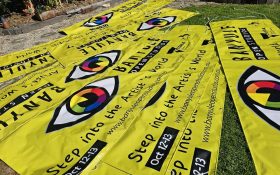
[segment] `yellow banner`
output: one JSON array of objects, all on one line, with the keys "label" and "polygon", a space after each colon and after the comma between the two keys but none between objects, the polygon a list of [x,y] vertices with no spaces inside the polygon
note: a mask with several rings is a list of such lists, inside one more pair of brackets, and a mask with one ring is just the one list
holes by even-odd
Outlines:
[{"label": "yellow banner", "polygon": [[128,173],[124,172],[124,171],[112,166],[105,163],[99,163],[99,164],[95,166],[93,170],[91,170],[91,169],[82,173],[82,175],[92,175],[96,174],[101,175],[109,174],[118,175],[129,175]]},{"label": "yellow banner", "polygon": [[87,30],[95,30],[93,31],[103,30],[107,28],[115,27],[120,26],[127,25],[132,21],[134,21],[160,9],[166,5],[167,5],[175,0],[163,0],[159,1],[155,0],[130,0],[114,8],[104,11],[101,13],[88,19],[82,21],[64,29],[60,32],[62,32],[68,35],[69,34],[73,34],[86,31]]},{"label": "yellow banner", "polygon": [[[225,86],[225,81],[221,73],[219,65],[217,66],[204,94],[199,105],[200,107],[196,109],[193,115],[188,115],[194,110],[197,105],[198,100],[206,85],[205,80],[209,78],[210,73],[200,81],[203,83],[197,86],[198,94],[194,95],[189,103],[187,94],[193,93],[183,88],[181,93],[175,90],[176,86],[176,80],[169,78],[168,79],[157,94],[156,101],[154,97],[138,117],[137,116],[126,132],[118,142],[108,152],[95,169],[83,174],[104,174],[105,168],[117,169],[119,173],[124,174],[188,174],[207,173],[214,174],[216,167],[221,130],[222,114],[224,104]],[[195,126],[184,129],[188,122]],[[196,86],[190,77],[188,83]],[[181,114],[186,120],[178,120]],[[186,156],[190,152],[195,152],[193,156]],[[207,132],[205,137],[201,132]],[[196,76],[194,71],[190,74]],[[215,124],[212,124],[212,120],[215,120]],[[194,159],[193,166],[191,160]],[[192,172],[186,172],[187,169]],[[213,116],[214,113],[219,115]]]},{"label": "yellow banner", "polygon": [[[246,138],[258,174],[278,174],[279,166],[280,162],[277,156],[280,156],[280,138],[279,103],[280,81],[279,77],[280,73],[279,69],[280,61],[279,42],[280,37],[279,29],[268,20],[241,20],[239,21],[229,21],[217,22],[210,24],[213,32],[222,64],[230,89]],[[228,46],[231,41],[238,45],[240,49],[233,49]],[[237,38],[226,38],[227,34]]]},{"label": "yellow banner", "polygon": [[[158,91],[145,106],[140,116],[136,115],[136,119],[132,125],[126,124],[129,128],[118,143],[115,144],[105,157],[104,161],[102,160],[101,168],[97,168],[96,170],[92,170],[96,164],[91,164],[83,174],[101,174],[104,168],[103,162],[106,162],[104,166],[116,167],[123,172],[137,174],[145,172],[149,174],[153,174],[157,172],[152,168],[144,167],[142,159],[148,159],[147,154],[141,154],[141,152],[135,151],[130,155],[132,159],[127,159],[126,152],[129,152],[122,149],[124,147],[130,146],[132,150],[135,145],[135,149],[142,145],[141,144],[141,139],[144,139],[147,130],[151,131],[150,135],[159,137],[165,128],[169,128],[171,127],[175,130],[181,130],[180,136],[182,134],[183,130],[189,121],[191,116],[186,117],[187,113],[192,113],[196,106],[207,84],[209,78],[214,68],[217,58],[214,52],[214,45],[209,40],[210,36],[202,42],[203,44],[196,47],[189,55],[185,55],[184,61],[180,64],[178,68],[169,74],[167,80]],[[117,162],[111,161],[116,159],[116,158],[120,158]],[[114,128],[111,129],[109,133],[114,132]],[[151,114],[158,115],[151,118]],[[138,164],[138,159],[141,159],[141,163]],[[118,128],[118,123],[114,126]],[[135,139],[139,141],[130,141]],[[128,167],[136,167],[133,169]],[[170,154],[173,154],[171,149]],[[117,157],[113,159],[112,157]]]},{"label": "yellow banner", "polygon": [[199,102],[198,106],[192,115],[189,122],[182,135],[170,162],[167,170],[165,174],[172,174],[170,175],[183,174],[181,175],[188,174],[192,175],[201,174],[216,174],[217,165],[218,161],[219,149],[221,134],[223,113],[226,85],[225,79],[223,73],[221,72],[220,65],[217,65],[209,84],[202,97]]},{"label": "yellow banner", "polygon": [[[70,46],[65,44],[55,50],[60,53],[60,49],[65,49],[70,47],[74,47],[84,54],[88,54],[89,52],[93,52],[97,50],[103,49],[105,47],[116,46],[116,42],[119,46],[119,44],[127,43],[126,42],[129,38],[131,41],[136,40],[134,44],[138,44],[137,40],[141,37],[145,36],[148,37],[160,37],[164,34],[169,30],[172,30],[172,25],[179,23],[184,20],[189,18],[196,13],[174,9],[166,8],[160,10],[156,12],[142,17],[134,21],[132,21],[128,24],[125,23],[121,26],[112,26],[112,28],[106,30],[104,29],[99,31],[91,30],[86,30],[82,32],[78,32],[82,34],[84,39],[79,39],[72,42]],[[71,53],[67,52],[65,53],[71,57]],[[168,30],[166,31],[159,31],[159,29],[163,29]],[[137,45],[134,46],[137,47]]]}]

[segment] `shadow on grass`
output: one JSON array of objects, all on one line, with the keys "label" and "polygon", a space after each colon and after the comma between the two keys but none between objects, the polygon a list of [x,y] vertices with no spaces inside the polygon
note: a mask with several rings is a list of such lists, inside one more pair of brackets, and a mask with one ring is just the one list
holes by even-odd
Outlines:
[{"label": "shadow on grass", "polygon": [[200,25],[207,24],[211,21],[225,20],[234,19],[260,19],[258,18],[264,19],[266,18],[272,20],[279,28],[280,24],[280,6],[279,4],[271,5],[246,5],[226,4],[220,4],[216,5],[212,5],[194,6],[188,7],[183,10],[198,12],[199,12],[199,14],[181,23],[185,24],[196,25],[194,24]]}]

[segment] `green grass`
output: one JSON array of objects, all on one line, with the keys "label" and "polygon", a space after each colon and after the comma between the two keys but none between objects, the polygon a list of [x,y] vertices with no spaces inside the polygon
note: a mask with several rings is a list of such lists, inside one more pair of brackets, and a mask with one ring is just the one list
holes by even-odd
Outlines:
[{"label": "green grass", "polygon": [[227,89],[225,105],[224,113],[224,117],[222,129],[222,135],[220,149],[217,173],[219,175],[227,175],[232,174],[245,175],[252,175],[256,174],[255,168],[253,163],[249,149],[247,145],[243,131],[233,102],[230,93],[228,89]]},{"label": "green grass", "polygon": [[225,4],[221,5],[213,5],[197,6],[193,6],[185,8],[184,10],[198,12],[201,14],[195,16],[190,19],[184,21],[184,24],[193,24],[191,25],[198,24],[205,24],[209,22],[210,21],[214,21],[232,19],[241,19],[245,18],[249,19],[262,18],[266,18],[270,19],[278,26],[280,26],[280,5],[240,5]]},{"label": "green grass", "polygon": [[[226,97],[221,141],[217,173],[219,175],[252,175],[256,174],[256,172],[248,146],[234,105],[229,90],[227,89]],[[280,5],[241,5],[225,4],[221,5],[216,5],[194,6],[188,7],[183,10],[199,12],[200,14],[191,18],[187,20],[183,21],[183,24],[194,25],[202,25],[207,24],[211,21],[225,20],[230,19],[239,19],[266,18],[271,19],[279,28],[280,24]]]}]

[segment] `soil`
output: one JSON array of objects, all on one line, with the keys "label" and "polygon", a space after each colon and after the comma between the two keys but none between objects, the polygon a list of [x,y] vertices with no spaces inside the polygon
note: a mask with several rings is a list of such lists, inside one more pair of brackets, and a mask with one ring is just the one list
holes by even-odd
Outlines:
[{"label": "soil", "polygon": [[[18,27],[25,24],[29,24],[34,23],[39,21],[35,19],[31,15],[27,16],[22,13],[18,13],[14,12],[10,14],[9,13],[8,17],[4,18],[8,21],[10,27]],[[79,0],[81,1],[76,1],[72,3],[62,3],[61,6],[56,6],[58,7],[51,9],[53,10],[57,10],[61,12],[64,12],[84,6],[89,5],[95,2],[99,1],[101,0]]]}]

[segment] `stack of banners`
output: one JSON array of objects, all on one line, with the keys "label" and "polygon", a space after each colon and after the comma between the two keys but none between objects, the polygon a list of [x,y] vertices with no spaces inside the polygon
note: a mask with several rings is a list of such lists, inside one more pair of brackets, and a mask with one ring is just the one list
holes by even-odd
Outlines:
[{"label": "stack of banners", "polygon": [[280,155],[280,122],[279,118],[280,114],[280,71],[279,67],[280,63],[280,30],[269,20],[235,20],[229,21],[214,22],[210,24],[215,39],[222,64],[239,116],[256,168],[258,174],[278,174],[280,162],[278,158]]},{"label": "stack of banners", "polygon": [[[200,174],[215,174],[219,149],[223,112],[225,92],[225,80],[218,63],[215,68],[211,65],[205,72],[198,70],[200,69],[193,70],[193,66],[185,72],[181,72],[180,68],[176,71],[172,72],[163,85],[160,90],[151,100],[134,120],[130,126],[115,145],[114,144],[98,165],[94,166],[84,174],[140,174],[169,174],[173,175],[178,174],[189,174],[193,175]],[[179,85],[182,80],[188,79],[183,86]],[[188,65],[182,64],[187,69]]]},{"label": "stack of banners", "polygon": [[[168,72],[164,69],[157,72],[142,72],[131,74],[125,74],[118,76],[108,77],[94,81],[90,77],[79,83],[73,81],[68,84],[62,85],[55,81],[49,82],[44,79],[40,82],[40,88],[19,96],[22,102],[8,111],[10,115],[4,115],[4,117],[9,117],[15,123],[21,122],[18,128],[9,133],[8,130],[14,129],[15,124],[9,125],[3,129],[4,136],[1,140],[0,151],[1,159],[8,163],[12,167],[21,174],[78,174],[90,164],[92,166],[98,163],[106,153],[111,154],[109,151],[123,134],[130,128],[131,123],[141,111],[145,112],[146,108],[150,110],[157,108],[153,105],[157,98],[165,88],[169,87],[170,92],[164,93],[163,97],[171,96],[167,106],[174,106],[176,99],[186,100],[181,108],[182,112],[178,119],[177,124],[173,126],[179,128],[185,126],[181,123],[188,123],[191,117],[185,118],[184,115],[188,110],[191,114],[205,87],[217,61],[214,55],[210,56],[207,54],[198,59],[196,54],[188,56],[193,59],[185,59],[174,72]],[[154,126],[161,125],[161,122],[155,119]],[[32,120],[24,119],[32,116]],[[172,77],[178,77],[175,82]],[[182,135],[184,131],[181,131],[178,136]],[[14,144],[19,141],[22,144]],[[177,106],[181,103],[178,100]],[[167,86],[169,84],[175,87]],[[187,95],[186,99],[182,98]],[[161,85],[166,84],[166,87]],[[25,162],[23,167],[22,162]]]},{"label": "stack of banners", "polygon": [[[135,46],[128,49],[132,50],[135,48],[143,47],[148,44],[138,38],[144,37],[149,38],[153,38],[151,43],[168,32],[171,28],[167,31],[159,31],[158,29],[165,26],[168,26],[174,22],[178,23],[187,18],[192,16],[194,13],[172,9],[163,9],[155,13],[147,16],[138,21],[134,21],[131,25],[127,25],[120,28],[116,27],[112,30],[103,31],[98,33],[91,31],[68,36],[33,48],[0,57],[2,61],[0,67],[0,80],[2,82],[27,74],[48,66],[57,62],[63,67],[67,67],[69,64],[73,64],[102,52],[113,50],[115,48],[122,50],[132,45]],[[205,28],[199,26],[197,32],[181,33],[187,30],[183,28],[176,29],[177,33],[173,33],[169,38],[177,38],[182,35],[181,39],[186,38],[190,35],[201,34],[198,32],[204,32]],[[145,21],[156,18],[159,16],[172,16],[173,21],[168,21],[168,19],[162,19],[152,24],[147,28]],[[144,27],[145,29],[139,31],[138,28]],[[191,41],[197,41],[195,39]]]},{"label": "stack of banners", "polygon": [[[92,162],[83,174],[106,174],[112,169],[130,174],[163,174],[166,172],[168,163],[177,146],[181,136],[184,141],[183,131],[191,119],[191,115],[196,108],[197,104],[201,97],[208,83],[209,78],[212,77],[213,71],[218,72],[215,77],[216,90],[211,87],[214,96],[216,94],[217,86],[220,74],[220,68],[214,69],[218,58],[214,55],[204,55],[198,62],[194,62],[196,55],[191,55],[175,70],[169,73],[167,79],[162,85],[158,92],[153,96],[141,110],[140,114],[136,113],[132,118],[128,119],[124,122],[117,122],[114,126],[107,134],[111,135],[121,130],[124,132],[118,142],[114,144],[108,145],[108,152],[98,165],[99,168],[95,168],[96,164]],[[217,128],[213,127],[212,131],[215,132],[212,137],[220,138],[222,112],[217,118]],[[210,145],[216,142],[218,144],[211,145],[214,147],[213,152],[218,152],[219,142],[214,141],[204,148],[211,148]],[[212,118],[206,123],[210,132],[212,122]],[[221,108],[223,108],[223,103],[224,93],[222,93],[221,103]],[[104,164],[112,167],[108,169],[102,168]],[[213,162],[212,168],[216,170],[216,162]],[[203,147],[201,142],[196,145]],[[223,89],[221,92],[225,91],[225,87],[219,87]],[[213,159],[217,159],[217,154],[215,154]],[[212,99],[212,103],[215,103],[215,99]],[[208,92],[204,95],[209,96]],[[181,161],[187,161],[185,158]],[[209,170],[204,169],[206,173]],[[202,101],[206,100],[202,97]],[[224,81],[223,77],[220,78]],[[208,120],[204,118],[203,120]]]},{"label": "stack of banners", "polygon": [[[11,85],[1,90],[0,127],[0,159],[3,160],[20,174],[80,174],[86,167],[89,172],[113,147],[125,132],[129,129],[131,124],[145,108],[152,110],[154,102],[165,88],[164,84],[168,82],[171,96],[170,103],[174,103],[179,95],[172,95],[171,85],[175,87],[173,91],[181,92],[180,99],[184,102],[184,96],[188,96],[182,109],[192,113],[200,98],[217,61],[214,46],[211,42],[211,35],[208,28],[203,26],[177,26],[170,31],[160,31],[156,32],[171,35],[156,38],[152,33],[132,42],[139,42],[130,47],[126,45],[115,45],[114,49],[105,47],[92,55],[75,56],[75,49],[68,49],[65,57],[62,52],[60,58],[50,66],[42,68]],[[178,119],[178,129],[182,127],[178,137],[183,134],[183,130],[190,119],[189,115],[184,116],[184,111]],[[178,77],[175,82],[171,77]],[[37,52],[30,52],[31,56]],[[155,121],[156,125],[161,121]]]}]

